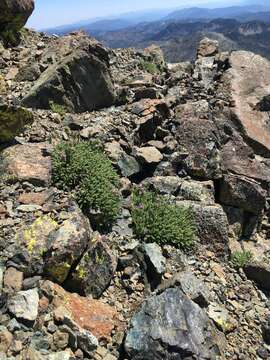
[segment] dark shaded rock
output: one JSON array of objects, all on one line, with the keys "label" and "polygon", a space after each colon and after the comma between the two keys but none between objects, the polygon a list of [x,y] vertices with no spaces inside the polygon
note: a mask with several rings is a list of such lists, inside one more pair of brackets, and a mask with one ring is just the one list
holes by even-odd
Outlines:
[{"label": "dark shaded rock", "polygon": [[114,102],[115,98],[114,89],[107,61],[108,54],[105,49],[85,35],[79,34],[73,44],[66,38],[59,39],[59,44],[55,44],[59,47],[57,61],[45,70],[22,101],[23,104],[28,107],[48,109],[54,105],[61,106],[63,111],[80,112],[89,111],[111,106]]},{"label": "dark shaded rock", "polygon": [[13,140],[15,136],[20,134],[24,129],[26,125],[30,125],[33,121],[33,114],[24,108],[4,105],[0,105],[0,143],[7,142]]},{"label": "dark shaded rock", "polygon": [[138,313],[134,316],[131,322],[131,328],[128,332],[125,343],[125,349],[131,360],[148,360],[157,359],[168,360],[173,359],[177,360],[190,359],[212,359],[221,354],[224,340],[213,326],[204,312],[199,306],[188,299],[179,288],[165,290],[162,294],[150,297],[142,306]]},{"label": "dark shaded rock", "polygon": [[1,0],[0,7],[0,35],[6,37],[9,32],[14,33],[14,37],[18,31],[25,25],[28,19],[32,13],[34,9],[34,0]]},{"label": "dark shaded rock", "polygon": [[270,267],[268,264],[261,262],[253,262],[249,264],[247,264],[244,268],[244,270],[248,278],[255,281],[258,285],[260,287],[266,290],[270,290]]},{"label": "dark shaded rock", "polygon": [[99,298],[107,287],[108,287],[114,275],[117,265],[117,259],[112,251],[106,243],[106,238],[98,235],[91,241],[89,248],[85,253],[70,278],[67,282],[67,286],[74,290],[74,289],[85,295],[91,295],[95,298]]},{"label": "dark shaded rock", "polygon": [[20,81],[18,82],[25,81],[33,81],[37,80],[41,73],[39,66],[37,63],[33,63],[33,64],[28,65],[23,68],[19,70],[19,72],[16,77],[16,81]]},{"label": "dark shaded rock", "polygon": [[254,181],[250,179],[234,175],[225,175],[220,184],[219,201],[223,204],[235,207],[237,207],[254,214],[259,214],[263,210],[266,203],[266,192],[262,189],[260,185]]},{"label": "dark shaded rock", "polygon": [[268,315],[265,321],[262,325],[262,332],[263,338],[266,344],[270,345],[270,315]]}]

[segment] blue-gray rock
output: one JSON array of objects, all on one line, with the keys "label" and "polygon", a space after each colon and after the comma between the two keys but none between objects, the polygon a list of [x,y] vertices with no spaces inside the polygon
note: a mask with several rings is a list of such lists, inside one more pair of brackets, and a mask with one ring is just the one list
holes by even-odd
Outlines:
[{"label": "blue-gray rock", "polygon": [[216,330],[203,310],[198,305],[193,302],[178,288],[168,289],[158,296],[153,296],[146,300],[139,311],[133,318],[131,322],[131,327],[127,335],[125,343],[125,349],[131,360],[185,360],[189,359],[206,360],[215,359],[222,354],[225,343],[225,338]]}]

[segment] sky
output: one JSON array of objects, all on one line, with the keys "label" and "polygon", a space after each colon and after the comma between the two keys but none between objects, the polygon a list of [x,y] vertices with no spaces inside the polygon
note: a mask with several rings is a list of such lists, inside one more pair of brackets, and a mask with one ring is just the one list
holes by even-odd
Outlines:
[{"label": "sky", "polygon": [[127,12],[149,9],[172,8],[190,7],[195,5],[206,6],[215,4],[219,6],[229,6],[240,2],[244,0],[165,0],[111,0],[36,0],[35,3],[36,4],[34,13],[28,21],[27,26],[36,29],[40,29],[73,23],[77,21],[89,19],[97,17],[104,17],[112,15],[116,15]]}]

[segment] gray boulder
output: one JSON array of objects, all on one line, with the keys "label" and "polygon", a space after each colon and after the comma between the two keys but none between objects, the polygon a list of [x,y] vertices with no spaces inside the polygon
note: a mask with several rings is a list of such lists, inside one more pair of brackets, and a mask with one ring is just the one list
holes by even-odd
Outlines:
[{"label": "gray boulder", "polygon": [[108,56],[107,52],[100,44],[81,34],[74,38],[73,45],[69,38],[63,38],[59,40],[59,44],[54,44],[61,50],[56,51],[55,57],[56,61],[48,67],[35,83],[27,95],[23,99],[21,103],[28,107],[49,109],[54,105],[61,106],[63,110],[74,112],[84,112],[111,106],[115,99],[114,88],[111,77],[108,62]]},{"label": "gray boulder", "polygon": [[142,306],[138,313],[134,316],[131,322],[131,327],[127,335],[125,343],[125,349],[131,360],[173,360],[196,359],[198,360],[215,359],[221,354],[224,343],[224,339],[216,330],[203,310],[196,304],[190,300],[179,288],[165,290],[162,294],[150,297]]}]

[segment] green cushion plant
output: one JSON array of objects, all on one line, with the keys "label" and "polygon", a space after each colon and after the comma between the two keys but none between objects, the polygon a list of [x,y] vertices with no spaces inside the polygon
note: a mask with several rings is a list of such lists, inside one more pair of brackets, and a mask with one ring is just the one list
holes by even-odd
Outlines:
[{"label": "green cushion plant", "polygon": [[120,196],[117,189],[119,182],[119,178],[110,161],[100,148],[96,144],[89,142],[79,142],[77,143],[68,142],[60,144],[56,147],[52,155],[52,163],[53,171],[52,176],[54,184],[60,188],[65,190],[74,191],[76,199],[81,208],[87,213],[96,214],[95,219],[95,226],[97,230],[104,231],[110,228],[110,227],[117,217],[120,206]]},{"label": "green cushion plant", "polygon": [[141,240],[147,242],[155,242],[161,245],[164,244],[168,244],[173,245],[179,248],[186,249],[190,248],[193,244],[196,231],[192,213],[190,209],[178,206],[172,203],[164,197],[152,192],[143,192],[137,189],[133,192],[132,201],[132,215],[134,230],[137,237]]}]

